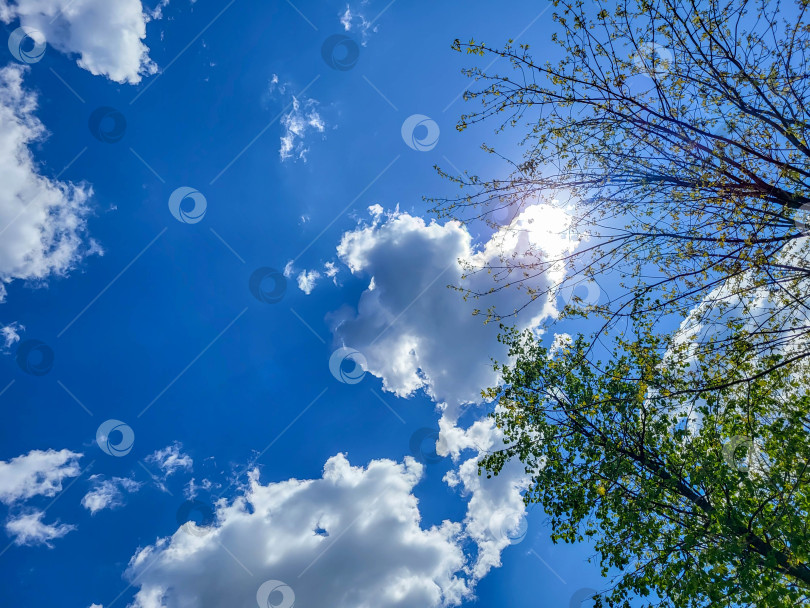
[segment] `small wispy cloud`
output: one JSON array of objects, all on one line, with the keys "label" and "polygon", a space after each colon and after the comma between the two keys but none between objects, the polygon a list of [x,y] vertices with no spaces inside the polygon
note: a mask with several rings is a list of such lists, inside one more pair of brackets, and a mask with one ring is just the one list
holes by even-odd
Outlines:
[{"label": "small wispy cloud", "polygon": [[[356,32],[360,34],[361,38],[361,43],[364,47],[367,42],[369,35],[378,31],[378,26],[376,25],[366,17],[361,8],[353,8],[348,3],[345,10],[339,14],[340,22],[346,32]],[[367,1],[359,3],[361,7],[367,5]]]},{"label": "small wispy cloud", "polygon": [[0,341],[2,341],[2,345],[0,345],[0,351],[7,352],[11,346],[20,340],[20,332],[24,331],[25,327],[18,322],[15,321],[7,325],[0,327]]},{"label": "small wispy cloud", "polygon": [[306,141],[307,137],[314,133],[325,133],[326,123],[318,110],[319,102],[304,95],[295,95],[291,93],[294,89],[291,83],[283,81],[277,74],[273,74],[268,84],[264,101],[275,100],[279,101],[291,109],[282,115],[280,122],[283,130],[280,140],[279,154],[282,162],[290,159],[294,161],[301,160],[306,163],[306,156],[309,151]]},{"label": "small wispy cloud", "polygon": [[92,515],[104,509],[112,509],[124,505],[124,491],[131,493],[137,492],[141,488],[143,484],[132,479],[128,478],[114,477],[110,479],[105,479],[100,475],[93,475],[90,479],[93,485],[90,491],[82,498],[81,502],[82,506],[89,510]]}]

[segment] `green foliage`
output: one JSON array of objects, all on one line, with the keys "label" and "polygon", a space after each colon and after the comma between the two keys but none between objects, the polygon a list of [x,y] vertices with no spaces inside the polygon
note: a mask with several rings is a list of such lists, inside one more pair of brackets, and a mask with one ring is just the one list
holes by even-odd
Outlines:
[{"label": "green foliage", "polygon": [[[550,519],[552,540],[571,543],[589,539],[594,545],[604,573],[620,571],[611,588],[602,594],[606,606],[629,606],[629,598],[646,597],[649,605],[673,607],[744,606],[788,607],[810,604],[810,485],[808,426],[810,422],[810,399],[803,364],[777,365],[780,355],[742,357],[733,368],[720,370],[703,364],[669,337],[656,335],[642,316],[632,338],[621,340],[605,364],[588,361],[589,343],[582,336],[549,352],[530,334],[507,330],[500,340],[508,344],[514,363],[500,367],[504,384],[486,391],[499,405],[493,415],[509,446],[485,457],[479,465],[488,475],[497,474],[509,459],[519,458],[533,478],[525,502],[541,504]],[[717,388],[696,393],[690,387],[708,384]],[[717,389],[720,373],[726,383]]]}]

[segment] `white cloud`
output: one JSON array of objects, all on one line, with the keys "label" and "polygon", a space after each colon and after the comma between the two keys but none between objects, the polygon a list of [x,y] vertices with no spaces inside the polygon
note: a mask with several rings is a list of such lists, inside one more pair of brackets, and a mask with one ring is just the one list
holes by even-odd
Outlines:
[{"label": "white cloud", "polygon": [[308,295],[309,295],[314,288],[316,282],[321,276],[319,272],[315,270],[308,271],[304,270],[298,275],[297,280],[298,288]]},{"label": "white cloud", "polygon": [[103,608],[103,606],[98,604],[93,604],[88,608]]},{"label": "white cloud", "polygon": [[93,483],[92,489],[81,499],[81,505],[88,509],[92,515],[101,510],[108,508],[112,509],[124,504],[123,491],[132,493],[139,490],[142,484],[132,479],[127,478],[115,477],[105,481],[100,475],[95,475],[90,478]]},{"label": "white cloud", "polygon": [[[355,31],[361,34],[361,42],[365,47],[369,34],[378,32],[378,26],[374,25],[358,8],[353,8],[347,3],[345,11],[339,14],[340,22],[346,32]],[[361,5],[367,4],[367,2],[362,2]]]},{"label": "white cloud", "polygon": [[[385,389],[405,398],[422,388],[438,403],[462,404],[480,402],[480,389],[497,384],[498,376],[492,368],[491,357],[505,362],[507,349],[497,342],[498,324],[484,324],[483,317],[473,315],[478,302],[472,299],[465,302],[457,291],[449,289],[447,285],[462,285],[481,292],[487,291],[493,283],[490,275],[481,272],[463,280],[463,262],[479,267],[504,255],[519,255],[527,249],[531,255],[542,255],[547,248],[557,245],[547,233],[504,229],[479,248],[475,248],[465,227],[455,222],[425,224],[423,219],[404,213],[394,213],[384,216],[372,209],[373,222],[344,234],[337,249],[340,260],[356,275],[368,276],[374,287],[363,292],[356,308],[345,307],[329,317],[336,342],[359,350],[367,359],[370,373],[382,379]],[[534,327],[555,313],[554,303],[547,299],[540,299],[523,311],[517,323],[522,327]],[[496,305],[500,311],[511,311],[525,303],[526,293],[507,289],[486,297],[486,306]],[[535,287],[541,288],[547,285],[545,278],[535,280]]]},{"label": "white cloud", "polygon": [[417,501],[411,491],[422,475],[423,467],[409,457],[401,464],[385,460],[372,461],[366,468],[352,467],[342,453],[327,460],[322,479],[292,480],[262,485],[255,470],[250,476],[250,487],[230,505],[221,500],[217,506],[217,525],[206,535],[192,535],[182,529],[137,552],[131,561],[126,576],[140,587],[133,608],[176,608],[192,605],[219,607],[255,604],[258,587],[267,579],[281,580],[293,588],[296,605],[306,606],[423,608],[458,605],[469,592],[464,570],[465,558],[459,545],[460,525],[449,521],[426,529],[421,527]]},{"label": "white cloud", "polygon": [[0,327],[0,338],[2,336],[3,344],[0,350],[8,351],[12,345],[20,340],[20,332],[25,330],[25,327],[18,322],[15,321],[7,325]]},{"label": "white cloud", "polygon": [[78,65],[95,75],[104,75],[117,82],[135,84],[141,81],[142,76],[156,73],[157,67],[148,57],[149,50],[143,42],[146,36],[146,24],[153,18],[160,18],[162,8],[166,2],[162,2],[154,12],[147,14],[140,0],[18,0],[14,2],[7,0],[0,0],[0,20],[7,23],[19,18],[21,25],[31,27],[43,33],[49,45],[64,53],[78,55]]},{"label": "white cloud", "polygon": [[36,108],[36,96],[24,90],[22,84],[23,68],[14,64],[0,69],[0,184],[4,185],[0,191],[0,301],[4,300],[6,291],[4,285],[16,279],[40,282],[53,275],[64,276],[86,255],[101,252],[96,243],[85,239],[86,228],[85,217],[89,211],[88,199],[92,192],[87,186],[52,180],[40,174],[29,148],[31,144],[42,139],[45,134],[44,126],[33,114]]},{"label": "white cloud", "polygon": [[52,496],[62,490],[62,481],[67,478],[78,476],[81,472],[78,461],[83,455],[64,449],[60,451],[49,449],[45,451],[33,450],[27,454],[19,456],[7,461],[0,461],[0,502],[9,505],[22,501],[37,495]]},{"label": "white cloud", "polygon": [[347,3],[346,9],[343,14],[340,15],[340,21],[346,31],[350,31],[352,26],[352,19],[353,17],[350,6]]},{"label": "white cloud", "polygon": [[52,548],[51,540],[60,538],[76,528],[72,525],[55,523],[47,524],[42,522],[44,511],[36,510],[10,517],[5,527],[7,533],[12,536],[15,545],[44,545]]},{"label": "white cloud", "polygon": [[280,119],[284,132],[280,140],[281,142],[279,153],[282,161],[292,158],[296,160],[300,159],[306,162],[306,156],[308,149],[305,145],[305,138],[309,132],[324,132],[325,124],[317,110],[318,101],[303,97],[301,102],[297,97],[293,97],[292,109]]},{"label": "white cloud", "polygon": [[[451,456],[458,465],[444,480],[470,497],[463,529],[479,548],[470,572],[475,580],[484,576],[491,568],[500,565],[500,554],[510,543],[513,524],[518,524],[525,513],[521,492],[529,483],[521,462],[509,463],[500,475],[489,480],[478,475],[478,461],[486,452],[503,445],[502,434],[487,417],[464,429],[457,424],[463,405],[481,402],[480,390],[498,383],[499,377],[492,367],[492,358],[504,363],[509,359],[506,347],[497,341],[499,327],[474,314],[477,301],[466,301],[447,285],[463,285],[477,292],[486,292],[492,285],[492,276],[481,272],[463,279],[465,264],[480,268],[503,257],[546,256],[571,246],[559,233],[560,221],[547,207],[531,207],[477,248],[468,230],[458,222],[426,223],[423,219],[399,212],[384,214],[378,205],[369,208],[373,221],[343,235],[336,252],[353,274],[369,277],[369,287],[361,295],[356,308],[345,307],[329,317],[336,344],[358,349],[367,360],[367,371],[382,379],[384,389],[405,398],[422,389],[439,405],[442,412],[437,453]],[[518,327],[539,330],[541,322],[557,314],[553,300],[544,296],[522,311],[514,321]],[[526,293],[508,289],[489,295],[485,305],[496,305],[500,312],[516,310],[526,302]],[[541,292],[563,276],[554,272],[532,282]],[[472,450],[471,458],[461,454],[466,450]]]},{"label": "white cloud", "polygon": [[339,270],[335,263],[331,261],[327,261],[324,265],[324,272],[327,277],[332,278],[334,283],[337,284],[336,274],[337,276]]},{"label": "white cloud", "polygon": [[268,84],[267,95],[269,96],[273,96],[277,93],[281,95],[285,94],[289,87],[289,83],[281,83],[278,74],[273,74]]},{"label": "white cloud", "polygon": [[144,459],[148,462],[156,464],[163,474],[164,480],[177,471],[182,469],[189,471],[193,468],[193,461],[189,455],[182,452],[182,444],[175,442],[173,444],[162,449],[156,451]]},{"label": "white cloud", "polygon": [[195,478],[193,476],[187,484],[184,490],[185,497],[189,499],[193,499],[197,496],[198,492],[201,488],[204,492],[209,492],[214,489],[220,487],[220,484],[213,482],[206,478],[202,479],[199,485],[196,482]]}]

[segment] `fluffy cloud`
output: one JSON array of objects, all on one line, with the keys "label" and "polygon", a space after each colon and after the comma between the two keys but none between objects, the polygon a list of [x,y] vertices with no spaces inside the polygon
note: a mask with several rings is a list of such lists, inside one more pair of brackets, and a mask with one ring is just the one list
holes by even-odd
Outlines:
[{"label": "fluffy cloud", "polygon": [[[83,455],[64,449],[60,451],[50,449],[46,451],[35,450],[7,461],[0,461],[0,502],[10,505],[38,495],[53,496],[62,490],[62,481],[67,478],[78,476],[81,472],[78,461]],[[32,525],[31,520],[27,520]]]},{"label": "fluffy cloud", "polygon": [[216,509],[217,524],[206,533],[194,526],[195,535],[182,529],[137,552],[131,561],[126,575],[140,586],[133,608],[176,608],[194,605],[215,608],[239,605],[254,605],[258,589],[264,580],[281,580],[293,589],[296,605],[345,607],[412,608],[458,605],[469,589],[464,574],[465,557],[459,546],[460,524],[446,522],[423,530],[413,488],[423,474],[422,466],[409,457],[402,464],[385,460],[373,461],[365,468],[351,466],[342,453],[328,459],[321,479],[284,481],[262,485],[255,470],[245,493],[230,504],[220,500]]},{"label": "fluffy cloud", "polygon": [[[422,389],[438,404],[442,412],[437,453],[451,456],[458,465],[444,480],[470,498],[463,528],[479,549],[470,573],[477,580],[500,563],[500,554],[520,533],[525,511],[521,493],[530,482],[520,462],[509,463],[500,475],[489,480],[478,475],[478,460],[484,454],[503,445],[503,436],[487,417],[465,429],[458,426],[463,405],[481,402],[480,390],[500,381],[492,366],[492,358],[504,363],[509,358],[506,348],[496,340],[499,328],[475,314],[476,301],[465,301],[447,285],[463,286],[483,294],[493,286],[491,275],[483,273],[464,275],[465,269],[480,268],[504,258],[553,256],[573,245],[561,235],[566,218],[547,206],[530,207],[478,247],[466,228],[457,222],[429,223],[405,213],[384,214],[378,205],[369,209],[373,221],[343,235],[336,252],[353,274],[368,277],[369,286],[361,295],[356,307],[346,307],[329,316],[336,346],[344,345],[362,352],[367,362],[367,371],[382,379],[384,389],[404,398]],[[541,323],[557,314],[553,299],[544,295],[513,320],[518,327],[540,331]],[[486,303],[508,313],[525,305],[526,293],[509,288],[489,295]],[[563,277],[561,270],[533,280],[532,286],[542,292]]]},{"label": "fluffy cloud", "polygon": [[22,84],[23,68],[12,64],[0,69],[0,184],[4,185],[0,191],[0,302],[5,298],[5,284],[17,279],[41,281],[52,275],[63,276],[89,253],[100,252],[98,247],[91,239],[87,243],[85,218],[89,210],[87,201],[92,191],[87,187],[49,179],[40,175],[29,148],[31,144],[43,138],[45,130],[42,124],[34,115],[36,100],[32,94],[24,90]]},{"label": "fluffy cloud", "polygon": [[106,508],[115,508],[124,504],[124,491],[132,493],[139,490],[142,484],[132,479],[127,478],[115,477],[108,480],[103,479],[100,475],[95,475],[90,478],[93,484],[92,489],[81,499],[81,504],[90,511],[91,515]]},{"label": "fluffy cloud", "polygon": [[44,511],[34,510],[10,518],[5,527],[7,533],[12,536],[16,545],[44,545],[52,548],[51,540],[60,538],[76,528],[72,525],[55,523],[47,524],[43,522]]},{"label": "fluffy cloud", "polygon": [[78,55],[78,65],[95,75],[105,75],[115,82],[137,84],[144,75],[155,73],[158,67],[148,57],[149,50],[143,42],[146,35],[146,24],[150,19],[159,17],[163,2],[151,15],[146,12],[140,0],[15,0],[0,0],[0,20],[8,23],[18,18],[23,26],[31,27],[43,33],[49,45],[64,53]]},{"label": "fluffy cloud", "polygon": [[157,465],[161,471],[165,479],[174,473],[179,470],[191,470],[193,466],[193,460],[189,455],[182,452],[182,444],[176,442],[171,445],[157,451],[146,457],[145,461]]},{"label": "fluffy cloud", "polygon": [[[369,277],[369,286],[362,294],[356,307],[346,307],[329,316],[336,343],[357,349],[367,358],[369,372],[382,379],[385,389],[405,398],[422,388],[438,403],[458,404],[479,402],[481,389],[495,384],[499,378],[492,368],[491,358],[506,361],[506,349],[497,342],[498,328],[496,324],[484,324],[483,317],[474,315],[477,302],[464,300],[447,285],[459,285],[484,293],[492,286],[492,276],[481,272],[464,279],[465,263],[479,268],[504,256],[537,255],[562,247],[560,236],[552,231],[547,220],[541,221],[544,209],[531,208],[477,249],[465,227],[456,222],[430,223],[406,213],[394,213],[384,217],[372,208],[373,222],[343,235],[337,250],[340,259],[354,274]],[[539,299],[516,320],[520,327],[536,327],[556,311],[550,299]],[[496,305],[499,311],[514,311],[526,302],[526,293],[507,288],[487,297],[486,306]],[[536,280],[535,287],[547,288],[546,278]]]}]

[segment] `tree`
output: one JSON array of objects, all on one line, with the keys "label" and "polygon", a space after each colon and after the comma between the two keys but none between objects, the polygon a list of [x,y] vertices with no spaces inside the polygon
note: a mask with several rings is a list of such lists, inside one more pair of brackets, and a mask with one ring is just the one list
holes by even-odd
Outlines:
[{"label": "tree", "polygon": [[[800,377],[808,372],[806,362],[778,366],[779,353],[754,361],[731,372],[708,366],[698,355],[651,331],[651,324],[641,317],[632,337],[619,341],[609,363],[592,365],[586,361],[589,345],[583,336],[545,349],[532,334],[507,330],[500,339],[508,345],[514,364],[500,366],[504,384],[486,392],[498,405],[493,416],[504,433],[506,447],[483,458],[479,470],[496,476],[509,459],[520,458],[532,480],[524,501],[541,504],[549,519],[553,541],[576,542],[588,538],[593,543],[605,576],[614,568],[621,572],[597,605],[628,606],[631,596],[646,597],[648,607],[752,606],[778,608],[810,603],[810,446],[810,391]],[[696,382],[716,384],[722,375],[725,386],[698,397],[687,388]]]},{"label": "tree", "polygon": [[[479,110],[461,117],[458,130],[483,121],[498,121],[498,132],[509,127],[526,128],[523,159],[509,162],[510,173],[501,179],[439,172],[465,189],[461,197],[433,199],[436,213],[465,222],[484,220],[505,231],[493,218],[502,209],[512,218],[528,205],[540,203],[566,208],[577,246],[556,257],[537,251],[467,271],[492,273],[496,285],[487,292],[466,292],[481,299],[499,289],[525,289],[527,304],[546,294],[533,280],[555,269],[567,268],[569,286],[586,280],[598,282],[605,297],[595,305],[567,307],[565,314],[580,313],[603,320],[598,337],[643,315],[670,324],[690,313],[692,326],[719,324],[724,332],[699,346],[714,355],[716,365],[738,365],[731,357],[739,342],[749,346],[747,354],[790,353],[779,365],[810,355],[810,321],[807,304],[810,293],[810,268],[803,208],[810,209],[810,98],[808,1],[742,0],[635,0],[553,1],[560,30],[553,36],[564,56],[557,64],[535,62],[525,44],[497,49],[475,41],[454,44],[455,50],[508,60],[511,71],[501,75],[474,68],[466,71],[477,85],[464,98],[482,103]],[[501,320],[520,311],[489,309],[488,320]],[[727,313],[742,307],[745,319]],[[500,156],[491,145],[483,149]]]}]

